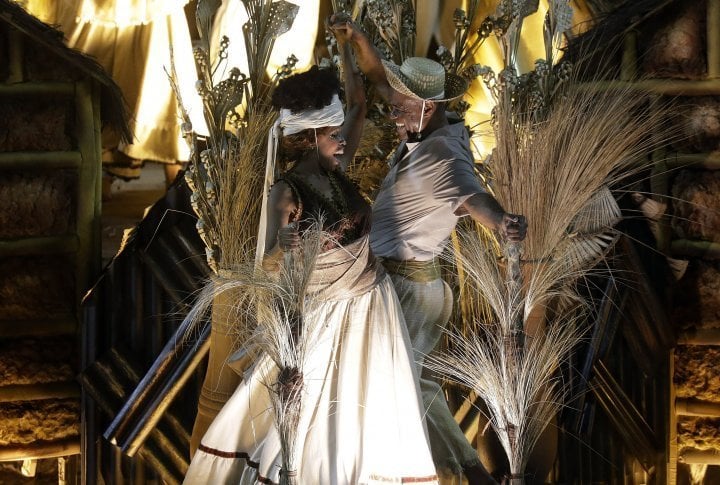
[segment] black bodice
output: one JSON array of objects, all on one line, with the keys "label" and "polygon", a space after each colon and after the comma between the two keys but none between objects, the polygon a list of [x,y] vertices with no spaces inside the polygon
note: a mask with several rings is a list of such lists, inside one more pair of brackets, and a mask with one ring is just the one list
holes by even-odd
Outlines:
[{"label": "black bodice", "polygon": [[305,178],[289,170],[281,179],[289,185],[293,193],[298,208],[297,213],[293,215],[293,219],[299,221],[299,229],[301,233],[322,216],[324,220],[323,230],[329,233],[339,244],[344,245],[368,233],[370,226],[370,206],[360,194],[355,186],[342,172],[336,171],[326,173],[332,189],[332,197],[329,198],[307,182]]}]

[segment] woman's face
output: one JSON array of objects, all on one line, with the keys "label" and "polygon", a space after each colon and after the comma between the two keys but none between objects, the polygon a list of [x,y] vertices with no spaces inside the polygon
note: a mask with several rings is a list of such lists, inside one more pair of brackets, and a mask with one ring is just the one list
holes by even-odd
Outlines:
[{"label": "woman's face", "polygon": [[320,166],[327,171],[334,171],[340,166],[341,162],[337,157],[343,155],[346,143],[345,138],[341,135],[341,126],[335,126],[317,131],[317,150],[319,157]]}]

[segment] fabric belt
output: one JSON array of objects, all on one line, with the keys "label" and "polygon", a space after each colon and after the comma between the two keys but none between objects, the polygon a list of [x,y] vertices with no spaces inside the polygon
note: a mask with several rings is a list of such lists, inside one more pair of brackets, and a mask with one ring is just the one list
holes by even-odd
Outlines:
[{"label": "fabric belt", "polygon": [[415,282],[429,282],[441,278],[441,272],[440,261],[437,257],[427,261],[421,261],[409,260],[403,261],[380,257],[378,258],[385,268],[388,273],[398,275]]}]

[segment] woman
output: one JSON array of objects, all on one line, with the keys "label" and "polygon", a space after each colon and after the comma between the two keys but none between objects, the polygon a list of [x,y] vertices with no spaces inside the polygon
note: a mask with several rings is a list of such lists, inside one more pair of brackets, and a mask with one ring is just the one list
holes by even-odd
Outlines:
[{"label": "woman", "polygon": [[[279,266],[285,252],[299,247],[301,234],[319,217],[332,242],[318,258],[311,280],[313,306],[302,321],[322,324],[301,370],[303,376],[302,405],[297,427],[297,483],[330,485],[385,483],[437,483],[424,425],[417,377],[400,307],[390,281],[368,251],[369,207],[343,173],[359,144],[365,112],[364,90],[359,75],[350,69],[348,47],[338,38],[344,63],[348,113],[345,118],[338,96],[339,83],[332,73],[315,68],[282,81],[274,94],[274,103],[280,110],[279,122],[283,135],[281,143],[283,159],[294,164],[272,188],[269,196],[264,267]],[[279,483],[282,464],[281,444],[274,426],[267,377],[278,374],[269,358],[261,357],[214,421],[193,458],[185,483]]]}]

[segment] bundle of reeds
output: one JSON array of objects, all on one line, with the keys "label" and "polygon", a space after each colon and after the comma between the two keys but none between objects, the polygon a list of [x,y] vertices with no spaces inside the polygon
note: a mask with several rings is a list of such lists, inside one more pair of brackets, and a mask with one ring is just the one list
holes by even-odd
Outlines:
[{"label": "bundle of reeds", "polygon": [[[216,275],[206,286],[188,317],[199,323],[212,308],[212,323],[210,355],[190,448],[195,448],[211,422],[237,386],[240,378],[227,365],[228,357],[253,330],[262,320],[248,308],[260,308],[252,302],[260,301],[262,293],[248,292],[244,288],[257,288],[262,278],[255,262],[262,259],[264,230],[261,225],[264,197],[269,189],[274,171],[267,156],[269,134],[276,118],[270,100],[276,81],[291,72],[297,59],[293,55],[272,79],[268,77],[266,70],[276,38],[289,30],[298,11],[298,6],[285,1],[259,0],[243,0],[249,19],[242,27],[250,72],[246,76],[237,69],[230,69],[230,77],[217,83],[214,75],[227,57],[225,53],[230,40],[223,36],[216,62],[211,57],[209,40],[215,13],[220,4],[218,0],[199,0],[196,15],[200,41],[194,53],[200,78],[197,84],[209,133],[206,137],[188,135],[192,148],[203,143],[208,147],[195,156],[185,175],[185,179],[192,190],[191,204],[198,217],[197,229],[206,246],[207,261]],[[298,350],[281,339],[268,339],[262,349],[269,354],[285,355]],[[271,388],[286,389],[292,365],[284,363],[280,367],[280,383],[267,383]],[[285,410],[290,401],[283,399],[275,404]],[[293,447],[290,443],[283,451],[287,455]],[[279,288],[285,288],[288,281],[281,280]],[[278,395],[287,396],[287,392],[280,390]],[[264,288],[278,288],[267,283]]]},{"label": "bundle of reeds", "polygon": [[614,227],[621,213],[608,187],[647,164],[648,154],[666,139],[647,135],[667,128],[667,114],[648,96],[627,90],[590,90],[573,82],[574,71],[570,65],[554,65],[559,36],[570,27],[567,1],[552,0],[545,24],[546,59],[537,62],[535,71],[518,76],[514,68],[515,52],[523,19],[533,2],[501,2],[502,11],[488,22],[498,27],[505,58],[505,67],[497,76],[488,68],[478,68],[495,99],[493,126],[496,145],[489,162],[491,191],[507,212],[526,215],[529,225],[527,238],[521,245],[497,239],[489,244],[475,232],[458,232],[455,261],[465,274],[466,295],[478,294],[490,309],[490,320],[464,322],[477,333],[456,331],[450,334],[448,352],[428,359],[429,367],[454,381],[472,388],[488,405],[490,421],[505,450],[510,466],[510,482],[521,483],[528,457],[541,434],[559,410],[569,389],[560,379],[558,369],[582,336],[581,323],[591,304],[582,298],[574,283],[589,273],[617,239]]},{"label": "bundle of reeds", "polygon": [[271,375],[257,377],[265,380],[272,404],[276,428],[280,437],[282,457],[281,484],[295,484],[295,474],[298,466],[295,447],[299,419],[302,407],[302,396],[304,380],[303,370],[308,351],[317,340],[317,333],[321,327],[317,321],[303,317],[313,312],[314,300],[307,290],[317,259],[328,237],[320,229],[321,221],[304,232],[299,248],[285,254],[284,260],[277,269],[267,270],[256,267],[253,261],[248,261],[235,267],[231,276],[219,276],[212,285],[207,285],[198,298],[188,318],[201,318],[204,312],[218,304],[218,297],[229,292],[233,295],[232,299],[225,299],[226,305],[223,312],[236,323],[233,328],[236,337],[242,344],[247,356],[267,355],[273,362],[278,372]]}]

